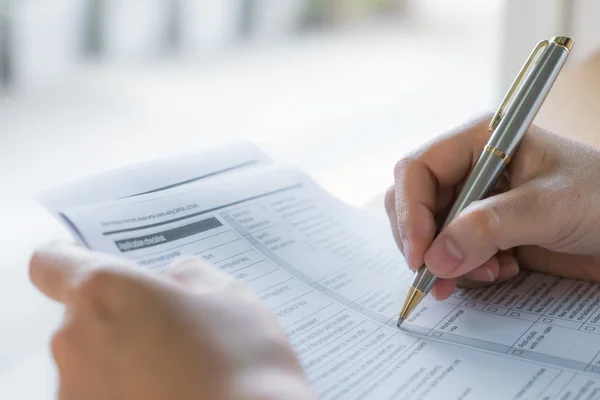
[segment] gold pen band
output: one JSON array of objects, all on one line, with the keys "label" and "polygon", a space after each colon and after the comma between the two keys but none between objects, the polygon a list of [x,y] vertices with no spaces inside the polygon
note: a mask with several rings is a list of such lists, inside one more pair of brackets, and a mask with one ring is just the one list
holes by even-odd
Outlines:
[{"label": "gold pen band", "polygon": [[487,145],[485,147],[485,151],[489,152],[501,158],[507,165],[510,161],[510,157],[507,155],[501,150],[497,148]]},{"label": "gold pen band", "polygon": [[553,37],[551,41],[557,45],[562,46],[566,51],[570,52],[573,46],[574,42],[573,40],[567,37],[562,36]]}]

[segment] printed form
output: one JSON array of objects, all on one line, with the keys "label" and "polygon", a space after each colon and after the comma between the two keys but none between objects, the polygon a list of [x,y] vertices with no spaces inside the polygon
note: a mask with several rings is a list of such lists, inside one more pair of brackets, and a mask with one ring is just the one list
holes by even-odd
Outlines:
[{"label": "printed form", "polygon": [[263,167],[237,172],[204,185],[184,186],[96,204],[66,207],[60,211],[89,248],[132,259],[143,268],[160,273],[173,259],[185,255],[196,255],[249,286],[273,312],[300,358],[311,387],[322,400],[387,399],[600,399],[600,285],[526,272],[505,284],[477,290],[458,290],[444,303],[428,297],[399,330],[395,323],[412,276],[395,244],[386,224],[335,199],[299,171],[280,167]]},{"label": "printed form", "polygon": [[242,142],[237,142],[226,145],[207,149],[203,151],[164,158],[111,171],[65,185],[43,193],[39,196],[39,200],[49,211],[56,213],[63,208],[95,203],[161,191],[183,186],[188,186],[200,182],[204,183],[211,178],[216,178],[248,168],[270,164],[271,160],[259,149],[250,143]]}]

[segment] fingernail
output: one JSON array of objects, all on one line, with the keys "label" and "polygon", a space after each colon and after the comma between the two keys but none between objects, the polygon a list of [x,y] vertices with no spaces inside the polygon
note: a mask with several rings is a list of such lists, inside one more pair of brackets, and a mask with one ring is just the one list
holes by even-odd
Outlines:
[{"label": "fingernail", "polygon": [[470,280],[486,282],[491,282],[495,280],[495,278],[490,268],[486,267],[480,267],[466,274],[466,277]]},{"label": "fingernail", "polygon": [[461,252],[451,238],[444,238],[443,239],[435,241],[431,248],[427,251],[426,260],[427,266],[434,272],[442,274],[448,274],[457,269],[462,264],[463,256]]}]

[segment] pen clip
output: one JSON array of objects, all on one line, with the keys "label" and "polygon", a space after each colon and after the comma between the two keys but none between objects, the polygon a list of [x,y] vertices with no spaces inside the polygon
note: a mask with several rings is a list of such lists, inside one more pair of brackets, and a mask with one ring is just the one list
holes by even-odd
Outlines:
[{"label": "pen clip", "polygon": [[549,40],[544,40],[539,42],[521,69],[511,86],[498,109],[492,119],[489,125],[489,129],[492,133],[496,128],[504,116],[503,113],[509,102],[516,91],[517,88],[535,57],[538,52],[543,48],[549,45]]}]

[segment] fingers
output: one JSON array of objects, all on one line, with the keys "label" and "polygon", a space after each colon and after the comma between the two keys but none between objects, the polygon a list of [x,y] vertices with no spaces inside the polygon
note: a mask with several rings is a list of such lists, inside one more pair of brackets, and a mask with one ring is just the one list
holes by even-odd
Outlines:
[{"label": "fingers", "polygon": [[518,249],[518,253],[519,259],[524,268],[556,276],[594,282],[600,282],[600,258],[588,255],[579,255],[550,251],[537,246],[524,246]]},{"label": "fingers", "polygon": [[81,263],[72,262],[79,257],[72,253],[76,251],[73,246],[62,243],[51,243],[37,250],[33,255],[30,261],[29,268],[30,279],[34,286],[44,294],[54,300],[64,303],[66,300],[68,287],[74,278],[81,275],[87,267]]},{"label": "fingers", "polygon": [[[442,301],[448,299],[456,287],[475,289],[501,283],[509,280],[515,277],[519,274],[520,270],[518,263],[514,256],[508,252],[502,252],[492,258],[469,274],[457,278],[447,279],[438,279],[431,293],[437,300]],[[482,268],[489,269],[494,278],[490,282],[490,277],[487,272],[476,272]]]},{"label": "fingers", "polygon": [[[156,289],[163,284],[160,280],[137,269],[127,260],[89,251],[66,243],[53,243],[45,246],[36,251],[31,259],[29,271],[32,283],[45,295],[58,302],[65,303],[73,292],[91,300],[100,299],[112,308],[123,308],[124,298],[134,293],[140,294],[150,288]],[[199,258],[188,258],[175,262],[169,266],[167,273],[170,278],[179,284],[196,291],[215,290],[233,282],[230,277]]]},{"label": "fingers", "polygon": [[[500,253],[491,259],[496,260],[498,267],[498,272],[492,281],[477,279],[476,274],[471,273],[458,278],[457,281],[457,287],[466,288],[479,288],[501,283],[516,277],[520,271],[519,264],[513,255],[509,253]],[[472,272],[478,271],[479,267]]]},{"label": "fingers", "polygon": [[54,358],[62,374],[69,371],[74,372],[77,368],[81,368],[85,357],[84,353],[88,353],[92,351],[97,350],[94,346],[90,346],[89,339],[95,336],[102,335],[106,329],[106,324],[104,324],[102,319],[98,318],[93,306],[87,302],[74,302],[72,306],[67,308],[62,324],[58,330],[54,333],[51,343],[51,350]]},{"label": "fingers", "polygon": [[45,246],[36,251],[30,260],[29,271],[31,282],[44,294],[54,300],[65,303],[72,288],[86,277],[93,271],[102,268],[126,268],[131,267],[126,261],[98,253],[91,252],[80,247],[64,243],[53,243]]},{"label": "fingers", "polygon": [[481,122],[465,129],[463,133],[446,137],[428,145],[422,150],[398,162],[395,171],[395,219],[398,229],[398,236],[404,250],[404,254],[411,269],[419,268],[423,263],[425,252],[431,243],[436,231],[434,216],[436,212],[443,208],[444,204],[450,202],[453,187],[461,182],[468,173],[476,157],[483,147],[489,135],[486,125]]},{"label": "fingers", "polygon": [[465,279],[473,281],[492,283],[498,278],[500,271],[500,267],[498,259],[496,257],[492,257],[482,265],[469,272],[465,275]]},{"label": "fingers", "polygon": [[[466,177],[471,167],[476,161],[489,138],[488,123],[490,118],[486,117],[468,126],[428,144],[418,151],[398,162],[395,171],[395,192],[393,198],[390,191],[386,198],[386,206],[392,227],[393,234],[411,269],[416,269],[426,262],[425,253],[432,244],[436,229],[435,217],[448,205]],[[507,175],[500,182],[497,189],[526,185],[552,167],[552,142],[536,127],[532,127],[521,145],[520,150],[507,170]],[[450,241],[448,246],[443,246],[450,258],[443,260],[429,255],[434,264],[453,264],[439,267],[441,276],[448,278],[457,276],[459,272],[467,273],[471,272],[491,258],[499,249],[505,248],[501,236],[494,250],[489,243],[478,251],[475,247],[479,244],[485,244],[483,239],[473,238],[473,234],[477,236],[486,231],[485,227],[473,232],[465,232],[465,250]],[[482,279],[494,276],[494,266],[491,267],[491,276],[489,266],[472,273],[472,278]],[[477,223],[461,223],[454,226],[470,226],[477,229]],[[514,242],[518,244],[524,240],[523,235],[515,237]],[[508,224],[498,224],[499,228],[507,229]],[[486,219],[483,212],[472,213]],[[441,253],[441,249],[436,249],[432,254]],[[498,232],[500,236],[507,232]],[[488,228],[493,228],[488,222]]]},{"label": "fingers", "polygon": [[500,282],[508,280],[513,278],[520,273],[520,268],[519,264],[513,253],[506,253],[501,253],[496,256],[498,260],[499,264],[499,274],[496,281]]},{"label": "fingers", "polygon": [[392,232],[395,241],[401,252],[404,254],[404,248],[400,236],[397,220],[395,207],[395,189],[393,185],[387,191],[385,197],[385,208],[389,219]]},{"label": "fingers", "polygon": [[167,270],[167,275],[175,282],[188,289],[196,291],[213,291],[217,289],[228,285],[233,282],[232,278],[218,270],[217,268],[201,259],[196,257],[190,257],[188,258],[183,258],[172,263]]},{"label": "fingers", "polygon": [[[422,260],[419,264],[420,259],[409,263],[412,252],[410,250],[410,242],[406,242],[407,249],[404,248],[405,245],[402,241],[399,228],[398,221],[396,214],[395,198],[396,194],[395,187],[392,186],[387,190],[385,198],[385,206],[393,236],[396,243],[401,252],[404,254],[410,268],[414,270],[422,266]],[[450,188],[441,190],[436,199],[436,214],[444,210],[449,206],[453,196],[453,190]],[[431,239],[427,229],[422,230],[426,236],[425,242],[430,243]],[[436,226],[439,221],[435,221]]]},{"label": "fingers", "polygon": [[468,274],[483,264],[499,251],[523,245],[544,243],[552,239],[553,230],[548,228],[552,223],[547,215],[540,212],[545,207],[540,203],[544,201],[537,188],[531,185],[525,185],[516,189],[472,204],[457,216],[437,237],[425,255],[425,262],[432,273],[443,278],[453,278]]},{"label": "fingers", "polygon": [[454,287],[469,288],[480,288],[500,283],[513,278],[518,275],[519,271],[518,263],[511,253],[503,252],[493,257],[481,266],[476,268],[470,273],[457,278],[447,279],[438,279],[436,286],[441,282],[451,282],[455,285],[450,286],[450,284],[444,283],[444,289],[436,291],[435,295],[438,300],[443,300],[450,296]]},{"label": "fingers", "polygon": [[456,286],[457,279],[438,279],[435,284],[430,293],[439,301],[445,300],[450,297]]}]

